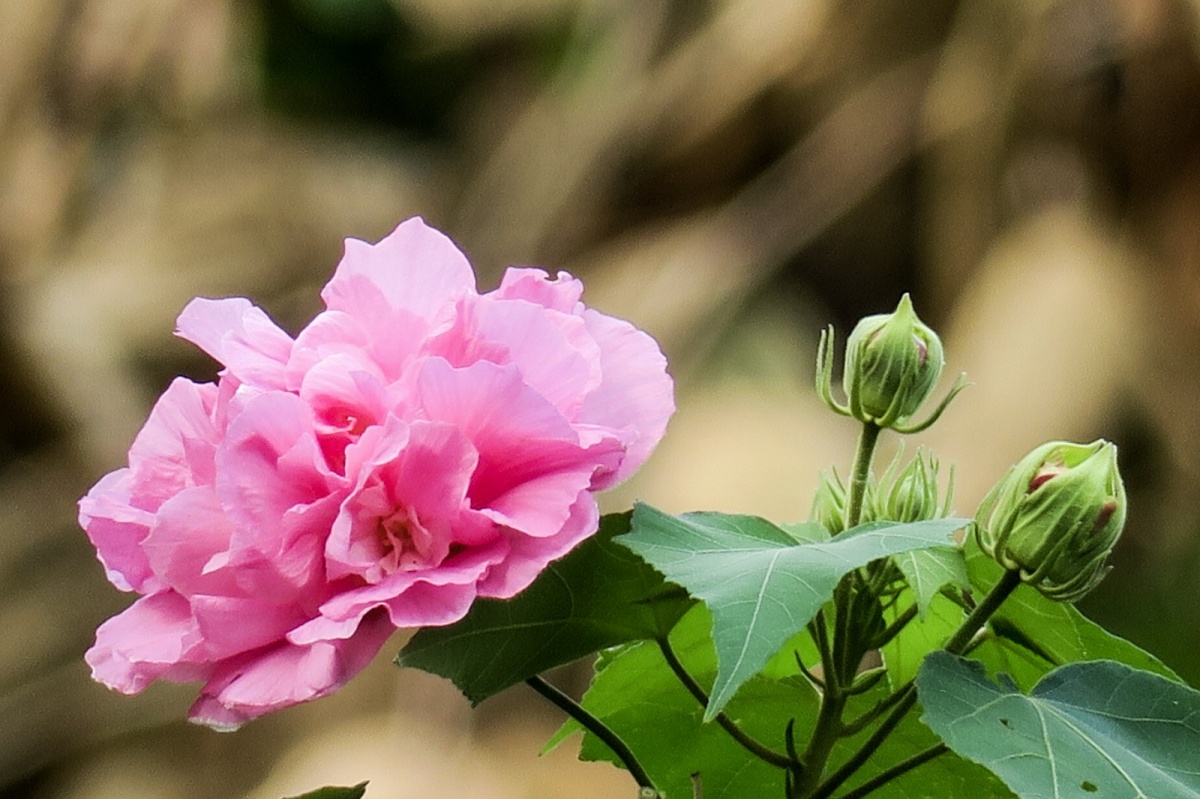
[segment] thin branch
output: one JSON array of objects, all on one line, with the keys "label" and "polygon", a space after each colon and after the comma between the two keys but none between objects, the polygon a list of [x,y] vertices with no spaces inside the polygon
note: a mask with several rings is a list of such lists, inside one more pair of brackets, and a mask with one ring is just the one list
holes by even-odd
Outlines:
[{"label": "thin branch", "polygon": [[580,723],[583,727],[601,739],[618,757],[646,795],[646,789],[652,790],[657,797],[658,791],[652,781],[633,753],[621,738],[610,728],[566,694],[536,674],[525,681],[532,689]]},{"label": "thin branch", "polygon": [[903,697],[905,693],[913,685],[911,680],[895,692],[880,700],[871,708],[852,721],[842,724],[842,737],[850,737],[860,732],[886,711],[897,704]]},{"label": "thin branch", "polygon": [[881,648],[889,642],[904,629],[907,625],[917,614],[918,608],[915,603],[903,611],[888,627],[883,630],[873,643],[873,648]]},{"label": "thin branch", "polygon": [[885,770],[863,784],[843,795],[838,799],[861,799],[896,778],[949,751],[948,747],[943,743],[939,743]]},{"label": "thin branch", "polygon": [[[770,765],[786,769],[795,766],[794,760],[786,755],[774,751],[759,742],[740,728],[724,712],[720,712],[713,718],[733,739],[749,752]],[[702,707],[708,707],[709,697],[705,691],[686,669],[667,640],[664,636],[656,641],[668,665],[687,690],[695,697]]]}]

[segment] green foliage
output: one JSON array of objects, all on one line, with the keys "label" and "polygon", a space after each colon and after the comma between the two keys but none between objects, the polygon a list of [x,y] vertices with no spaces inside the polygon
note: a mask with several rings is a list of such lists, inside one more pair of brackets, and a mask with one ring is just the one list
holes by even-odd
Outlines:
[{"label": "green foliage", "polygon": [[367,781],[352,787],[325,787],[288,799],[362,799],[366,791]]},{"label": "green foliage", "polygon": [[954,518],[893,525],[875,523],[857,528],[828,541],[799,541],[797,535],[758,517],[699,512],[675,517],[643,504],[634,510],[632,532],[619,540],[692,595],[704,601],[714,614],[713,631],[719,666],[705,719],[712,719],[726,705],[742,685],[760,671],[789,638],[802,631],[821,606],[830,599],[839,580],[849,572],[879,558],[915,550],[948,545],[950,536],[967,522]]},{"label": "green foliage", "polygon": [[[929,653],[942,648],[966,618],[966,614],[958,604],[946,596],[938,595],[933,598],[924,617],[912,620],[896,637],[882,647],[881,652],[891,685],[897,688],[915,677],[923,660]],[[897,603],[897,607],[905,607],[912,592],[906,590]],[[897,612],[890,609],[888,621],[892,622]]]},{"label": "green foliage", "polygon": [[[783,772],[758,760],[730,738],[717,724],[703,722],[701,705],[676,680],[654,642],[646,641],[604,654],[582,704],[613,729],[632,747],[660,790],[670,797],[692,797],[691,773],[700,773],[705,799],[739,799],[783,796]],[[761,743],[782,753],[786,724],[795,718],[797,740],[803,742],[813,727],[817,711],[817,696],[793,668],[793,674],[772,680],[757,676],[748,681],[726,708],[726,714]],[[880,799],[944,799],[949,796],[995,799],[1011,796],[987,770],[947,753],[871,794]],[[705,687],[712,682],[718,665],[710,634],[711,614],[702,605],[689,612],[671,634],[673,648],[693,676]],[[851,784],[855,784],[938,742],[930,730],[911,713]],[[595,737],[585,733],[581,758],[618,763],[614,755]],[[887,694],[882,687],[856,699],[850,710],[861,713]],[[833,762],[844,761],[866,735],[838,741]],[[581,729],[569,721],[555,741]]]},{"label": "green foliage", "polygon": [[971,588],[962,550],[958,547],[938,547],[901,553],[893,556],[893,560],[904,576],[915,598],[920,618],[925,618],[931,604],[942,588],[948,585],[963,589]]},{"label": "green foliage", "polygon": [[1200,796],[1200,693],[1179,683],[1111,661],[1077,663],[1053,670],[1025,696],[1011,681],[991,682],[980,664],[941,652],[927,658],[916,683],[925,709],[924,719],[956,752],[993,770],[1019,797],[1094,797],[1098,799],[1186,799]]},{"label": "green foliage", "polygon": [[399,665],[418,668],[450,679],[475,704],[533,675],[614,645],[665,634],[693,602],[667,585],[657,573],[629,551],[613,543],[613,537],[629,531],[630,513],[604,516],[599,532],[562,559],[548,567],[529,588],[511,600],[479,600],[463,620],[445,627],[423,629],[412,638],[396,658]]},{"label": "green foliage", "polygon": [[[1178,681],[1178,676],[1154,656],[1087,619],[1070,604],[1049,599],[1024,584],[1006,602],[992,618],[991,625],[994,636],[973,653],[995,673],[1005,672],[1025,691],[1053,668],[1077,661],[1112,660]],[[969,538],[966,547],[968,571],[977,594],[985,593],[999,578],[1003,570]]]}]

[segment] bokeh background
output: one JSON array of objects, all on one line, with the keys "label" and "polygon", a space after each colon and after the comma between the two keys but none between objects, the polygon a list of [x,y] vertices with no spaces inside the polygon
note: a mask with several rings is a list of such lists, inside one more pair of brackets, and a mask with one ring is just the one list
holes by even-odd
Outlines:
[{"label": "bokeh background", "polygon": [[[810,390],[816,334],[831,321],[844,333],[860,315],[888,310],[906,289],[946,342],[949,376],[965,370],[976,383],[921,440],[957,469],[957,511],[967,514],[1006,467],[1041,440],[1110,438],[1119,444],[1133,508],[1114,571],[1083,608],[1200,684],[1200,19],[1195,0],[490,0],[9,0],[0,10],[0,798],[249,797],[272,799],[327,784],[373,780],[369,797],[602,797],[628,795],[633,784],[610,766],[575,764],[573,743],[542,759],[536,753],[560,719],[518,687],[472,711],[448,683],[388,664],[402,637],[341,694],[222,735],[183,722],[194,688],[162,685],[127,699],[91,683],[81,657],[98,623],[131,601],[108,585],[75,519],[75,502],[100,475],[119,466],[154,397],[176,373],[210,379],[216,366],[171,333],[176,312],[193,296],[249,296],[292,331],[312,316],[347,235],[374,241],[415,213],[449,233],[469,255],[488,289],[508,263],[569,270],[585,279],[589,304],[633,321],[657,336],[672,363],[680,409],[657,455],[635,481],[606,498],[615,511],[639,496],[668,509],[746,511],[788,521],[806,516],[817,468],[849,466],[855,427],[821,408]],[[578,691],[586,671],[574,668],[555,678]]]}]

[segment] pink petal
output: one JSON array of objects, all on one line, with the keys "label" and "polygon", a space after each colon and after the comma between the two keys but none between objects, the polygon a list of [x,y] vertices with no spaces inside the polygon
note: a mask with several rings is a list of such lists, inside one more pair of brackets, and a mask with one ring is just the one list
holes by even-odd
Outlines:
[{"label": "pink petal", "polygon": [[259,597],[212,596],[202,595],[191,598],[191,608],[204,642],[204,650],[207,658],[214,661],[223,659],[278,642],[292,629],[306,620],[307,616],[297,607],[277,604]]},{"label": "pink petal", "polygon": [[[410,563],[414,559],[433,565],[442,562],[461,531],[468,544],[479,524],[466,524],[467,529],[459,530],[460,519],[467,508],[466,495],[478,458],[473,446],[455,427],[446,424],[417,421],[409,426],[391,416],[384,428],[370,428],[348,456],[348,475],[356,480],[355,488],[342,504],[326,545],[327,572],[331,580],[355,573],[373,584],[397,566],[396,561],[403,555]],[[408,552],[386,551],[379,530],[392,518],[409,519],[413,548]]]},{"label": "pink petal", "polygon": [[586,397],[601,381],[600,350],[581,318],[549,310],[523,300],[500,301],[486,298],[470,305],[472,341],[487,343],[491,347],[500,346],[504,358],[490,357],[486,360],[514,364],[519,368],[525,382],[558,408],[567,419],[574,419]]},{"label": "pink petal", "polygon": [[588,309],[583,315],[589,330],[600,345],[603,382],[588,397],[578,417],[579,421],[607,427],[617,432],[627,446],[627,454],[620,467],[610,474],[598,476],[592,488],[599,490],[610,487],[624,480],[646,460],[664,433],[669,419],[675,409],[672,380],[666,371],[666,360],[653,338],[628,323]]},{"label": "pink petal", "polygon": [[157,515],[153,529],[142,543],[142,547],[154,570],[164,583],[183,596],[206,592],[236,590],[236,583],[227,575],[221,573],[207,574],[206,567],[214,556],[228,549],[234,528],[221,507],[211,486],[186,489],[165,502]]},{"label": "pink petal", "polygon": [[217,494],[240,533],[248,533],[253,540],[271,540],[279,538],[278,525],[288,510],[296,506],[311,504],[331,493],[339,479],[328,470],[316,441],[310,408],[298,396],[282,392],[269,392],[251,398],[230,425],[225,441],[217,454],[218,479]]},{"label": "pink petal", "polygon": [[464,617],[477,594],[475,584],[504,558],[509,546],[498,539],[487,545],[472,548],[447,560],[437,567],[426,571],[395,572],[379,583],[339,594],[329,599],[320,609],[321,615],[292,631],[287,640],[297,644],[336,639],[352,634],[361,620],[373,610],[384,607],[393,626],[399,628],[447,625]]},{"label": "pink petal", "polygon": [[583,291],[583,283],[564,271],[559,271],[554,280],[550,280],[548,275],[543,269],[510,267],[504,272],[499,288],[485,296],[492,296],[498,299],[518,299],[530,301],[546,308],[569,314],[575,314],[580,308],[579,304]]},{"label": "pink petal", "polygon": [[588,492],[581,492],[576,502],[572,505],[569,519],[557,533],[550,537],[534,538],[510,530],[506,536],[510,549],[508,556],[490,570],[478,586],[479,597],[506,599],[516,595],[530,585],[549,563],[565,555],[581,542],[595,533],[599,524],[599,512],[593,495]]},{"label": "pink petal", "polygon": [[176,378],[155,404],[145,424],[131,445],[129,463],[133,473],[131,501],[139,507],[154,511],[165,500],[188,486],[211,482],[213,478],[213,454],[220,435],[210,418],[217,395],[217,388],[210,384],[196,384],[183,378]]},{"label": "pink petal", "polygon": [[373,304],[370,289],[374,287],[390,308],[406,310],[422,318],[430,318],[441,309],[451,306],[458,298],[475,291],[474,275],[466,258],[445,235],[426,225],[419,216],[404,222],[377,244],[373,245],[354,239],[345,240],[345,253],[333,277],[321,294],[328,308],[357,315],[364,310],[363,303]]},{"label": "pink petal", "polygon": [[189,713],[192,721],[222,730],[231,730],[256,717],[335,692],[366,666],[387,640],[394,629],[381,613],[363,620],[354,637],[331,642],[319,642],[309,646],[297,646],[283,642],[269,648],[224,662],[214,673]]},{"label": "pink petal", "polygon": [[171,591],[144,596],[123,612],[104,623],[97,630],[96,643],[84,656],[92,670],[92,678],[125,694],[138,693],[157,678],[178,681],[194,680],[204,671],[196,659],[201,643],[200,635],[186,600]]},{"label": "pink petal", "polygon": [[154,575],[149,561],[141,548],[141,543],[149,533],[154,517],[153,513],[130,506],[131,474],[130,469],[121,469],[104,476],[79,503],[79,522],[96,548],[98,558],[104,566],[107,578],[117,587],[125,591],[149,592],[163,588],[162,584]]},{"label": "pink petal", "polygon": [[186,306],[177,319],[177,334],[194,343],[226,367],[227,371],[244,383],[264,388],[285,389],[284,368],[291,354],[292,339],[272,322],[263,311],[243,298],[212,299],[197,298]]}]

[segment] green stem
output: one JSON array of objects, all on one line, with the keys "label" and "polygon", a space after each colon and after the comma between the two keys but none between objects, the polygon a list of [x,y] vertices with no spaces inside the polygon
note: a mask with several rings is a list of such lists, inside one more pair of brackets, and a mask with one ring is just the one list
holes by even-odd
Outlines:
[{"label": "green stem", "polygon": [[[834,595],[835,629],[831,648],[826,631],[823,611],[816,618],[817,643],[821,653],[825,689],[822,694],[816,723],[790,791],[793,797],[806,797],[819,783],[842,728],[842,718],[848,698],[842,687],[852,684],[861,654],[854,627],[855,604],[851,583],[858,576],[856,572],[840,580]],[[861,428],[851,474],[850,491],[846,506],[845,530],[859,525],[870,479],[872,462],[882,427],[867,421]]]},{"label": "green stem", "polygon": [[940,743],[906,759],[885,770],[863,784],[847,793],[842,795],[839,799],[861,799],[896,778],[945,753],[950,750],[944,743]]},{"label": "green stem", "polygon": [[[725,713],[721,712],[714,719],[734,740],[755,756],[767,763],[780,768],[789,769],[795,766],[793,760],[786,755],[773,751],[750,736],[736,725]],[[659,638],[657,643],[667,663],[678,679],[703,707],[708,707],[709,697],[705,691],[686,669],[666,638]]]},{"label": "green stem", "polygon": [[659,792],[633,753],[621,738],[610,728],[574,700],[539,676],[534,674],[525,681],[532,689],[580,723],[585,728],[603,741],[621,761],[642,790],[638,796],[642,797],[658,796]]},{"label": "green stem", "polygon": [[863,505],[869,480],[874,453],[882,428],[874,423],[866,422],[861,429],[851,476],[850,494],[848,499],[846,511],[846,528],[850,529],[858,525],[861,519]]},{"label": "green stem", "polygon": [[914,603],[899,614],[895,620],[886,628],[883,631],[874,642],[874,648],[881,648],[892,640],[897,635],[916,617],[918,610],[918,606]]},{"label": "green stem", "polygon": [[[875,752],[917,702],[916,685],[911,683],[897,693],[900,697],[891,713],[853,755],[806,799],[826,799],[864,764]],[[967,648],[978,631],[1020,584],[1020,570],[1008,570],[1001,578],[984,599],[974,609],[944,647],[945,651],[959,655]]]},{"label": "green stem", "polygon": [[1019,569],[1007,570],[997,583],[979,604],[971,612],[955,634],[947,643],[943,649],[953,654],[962,654],[976,634],[1003,603],[1022,582]]}]

